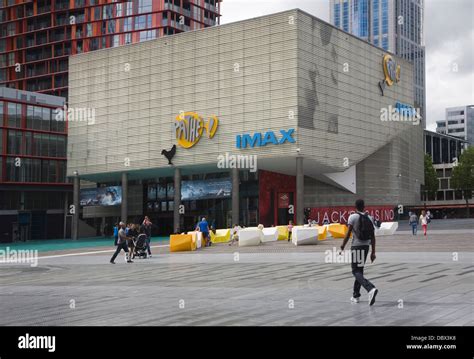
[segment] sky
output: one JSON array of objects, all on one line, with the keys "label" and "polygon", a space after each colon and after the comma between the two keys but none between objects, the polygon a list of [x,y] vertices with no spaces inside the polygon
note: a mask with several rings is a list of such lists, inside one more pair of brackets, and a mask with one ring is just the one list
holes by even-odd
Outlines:
[{"label": "sky", "polygon": [[[436,121],[445,119],[445,108],[450,107],[474,104],[474,0],[425,0],[424,40],[426,48],[426,72],[427,128],[433,131],[436,127]],[[269,14],[290,9],[299,8],[329,22],[329,0],[223,0],[221,11],[223,15],[221,19],[222,24]]]}]

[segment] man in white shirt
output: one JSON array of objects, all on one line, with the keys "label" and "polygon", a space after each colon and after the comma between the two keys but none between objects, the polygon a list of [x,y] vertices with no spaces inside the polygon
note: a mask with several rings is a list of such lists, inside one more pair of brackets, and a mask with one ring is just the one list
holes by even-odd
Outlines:
[{"label": "man in white shirt", "polygon": [[372,283],[364,277],[364,266],[366,261],[370,246],[372,246],[371,261],[374,262],[376,258],[375,251],[375,243],[374,226],[371,218],[364,213],[365,207],[364,200],[360,199],[356,201],[356,212],[349,217],[348,222],[348,229],[341,248],[343,252],[351,234],[353,235],[351,249],[351,262],[352,272],[355,278],[353,289],[353,295],[350,302],[359,303],[361,294],[360,293],[361,286],[368,291],[368,302],[371,307],[374,303],[378,291]]}]

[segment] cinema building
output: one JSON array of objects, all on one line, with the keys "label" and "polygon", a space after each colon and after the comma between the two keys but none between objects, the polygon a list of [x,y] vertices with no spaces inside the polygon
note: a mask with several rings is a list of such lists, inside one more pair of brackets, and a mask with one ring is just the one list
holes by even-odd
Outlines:
[{"label": "cinema building", "polygon": [[217,228],[228,227],[235,223],[251,226],[261,223],[267,226],[286,223],[292,218],[297,224],[309,219],[345,222],[356,198],[364,198],[371,211],[382,220],[392,219],[397,205],[418,205],[423,177],[423,125],[414,105],[412,64],[368,43],[300,10],[292,10],[271,15],[166,37],[137,44],[77,55],[70,58],[69,107],[95,110],[95,121],[69,121],[67,175],[74,178],[74,204],[80,218],[94,225],[108,226],[120,218],[137,221],[147,214],[159,226],[161,234],[193,228],[199,216],[206,215]]}]

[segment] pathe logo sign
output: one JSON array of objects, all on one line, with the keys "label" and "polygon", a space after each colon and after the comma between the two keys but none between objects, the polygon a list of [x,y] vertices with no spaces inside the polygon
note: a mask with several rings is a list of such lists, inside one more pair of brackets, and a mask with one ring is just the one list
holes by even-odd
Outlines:
[{"label": "pathe logo sign", "polygon": [[256,133],[252,136],[248,134],[237,135],[236,140],[236,148],[240,149],[249,147],[252,148],[259,147],[263,147],[269,144],[280,145],[286,143],[295,143],[293,136],[295,129],[290,129],[288,130],[280,130],[280,139],[275,135],[274,131],[269,131],[264,134],[260,133]]},{"label": "pathe logo sign", "polygon": [[205,129],[209,139],[213,138],[218,128],[219,122],[218,118],[215,116],[210,116],[206,122],[204,120],[200,115],[194,112],[181,112],[176,118],[174,125],[178,145],[184,148],[188,149],[196,145],[202,136]]},{"label": "pathe logo sign", "polygon": [[394,83],[398,83],[400,80],[401,69],[400,65],[395,62],[391,55],[387,54],[383,57],[383,68],[385,79],[379,82],[379,86],[383,97],[384,95],[384,91],[387,86],[391,87]]}]

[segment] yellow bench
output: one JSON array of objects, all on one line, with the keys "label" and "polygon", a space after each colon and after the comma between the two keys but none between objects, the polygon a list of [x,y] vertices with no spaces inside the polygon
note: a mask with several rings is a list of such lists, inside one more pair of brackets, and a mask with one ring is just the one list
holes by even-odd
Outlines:
[{"label": "yellow bench", "polygon": [[327,227],[325,226],[319,226],[317,227],[318,231],[318,240],[323,241],[327,239]]},{"label": "yellow bench", "polygon": [[348,227],[345,225],[337,223],[332,223],[331,225],[330,223],[328,230],[330,234],[331,234],[333,238],[344,238],[348,230]]},{"label": "yellow bench", "polygon": [[289,231],[287,226],[277,226],[278,234],[278,240],[288,240]]},{"label": "yellow bench", "polygon": [[170,238],[170,252],[194,251],[196,250],[197,246],[196,240],[195,237],[193,239],[193,235],[189,234],[182,234],[178,235],[171,235]]},{"label": "yellow bench", "polygon": [[220,229],[215,231],[217,232],[214,235],[213,231],[210,232],[210,236],[212,244],[213,243],[225,243],[230,241],[231,237],[231,230],[229,229]]}]

